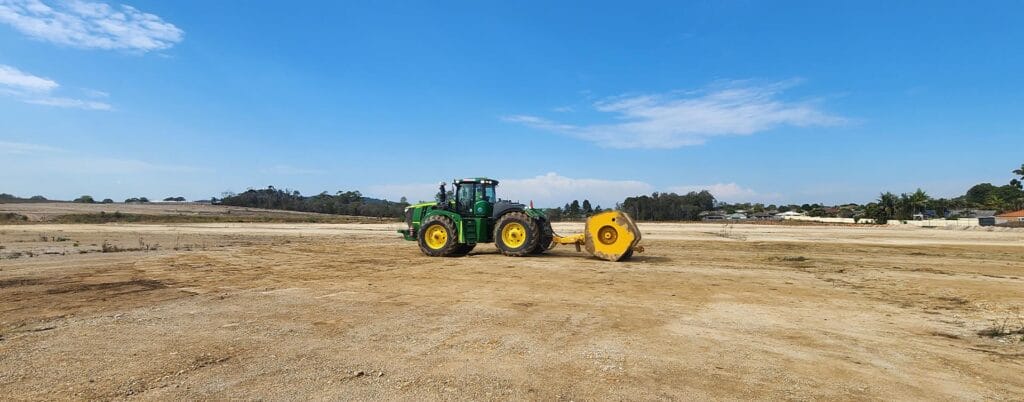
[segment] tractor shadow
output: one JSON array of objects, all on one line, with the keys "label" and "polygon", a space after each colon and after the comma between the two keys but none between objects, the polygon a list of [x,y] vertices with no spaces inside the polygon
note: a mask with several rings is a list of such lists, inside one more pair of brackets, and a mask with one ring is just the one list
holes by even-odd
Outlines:
[{"label": "tractor shadow", "polygon": [[635,255],[630,258],[627,262],[652,263],[667,263],[673,261],[671,258],[662,256],[649,256]]}]

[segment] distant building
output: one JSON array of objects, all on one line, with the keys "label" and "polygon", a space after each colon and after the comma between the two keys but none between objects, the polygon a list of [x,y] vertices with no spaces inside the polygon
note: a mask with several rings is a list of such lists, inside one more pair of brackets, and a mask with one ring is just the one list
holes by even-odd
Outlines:
[{"label": "distant building", "polygon": [[1009,212],[1001,214],[995,216],[995,224],[1010,223],[1024,223],[1024,210],[1019,210],[1017,211]]},{"label": "distant building", "polygon": [[954,217],[967,218],[974,218],[993,217],[997,214],[995,210],[962,209],[955,209],[947,211],[946,218]]},{"label": "distant building", "polygon": [[737,212],[737,213],[730,214],[726,215],[726,219],[733,220],[744,220],[749,218],[746,214]]},{"label": "distant building", "polygon": [[793,211],[786,211],[788,212],[783,212],[776,215],[776,217],[784,218],[789,217],[801,216],[805,216],[805,214]]},{"label": "distant building", "polygon": [[725,218],[722,212],[718,211],[703,211],[698,214],[701,220],[706,221],[711,221],[724,220]]}]

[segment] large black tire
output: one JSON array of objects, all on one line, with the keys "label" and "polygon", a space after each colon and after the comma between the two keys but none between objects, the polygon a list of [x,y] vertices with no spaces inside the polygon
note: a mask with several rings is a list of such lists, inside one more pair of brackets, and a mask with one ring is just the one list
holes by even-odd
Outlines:
[{"label": "large black tire", "polygon": [[[422,252],[428,256],[441,257],[455,255],[459,249],[458,236],[453,223],[449,218],[441,215],[435,215],[427,218],[423,221],[418,231],[417,242]],[[444,238],[440,245],[436,244],[432,247],[428,238],[431,234],[427,233],[436,227],[444,228]]]},{"label": "large black tire", "polygon": [[543,219],[539,219],[540,238],[535,248],[531,250],[531,254],[541,254],[550,249],[550,246],[553,239],[553,230],[549,220],[541,218]]},{"label": "large black tire", "polygon": [[[498,219],[493,235],[496,246],[502,254],[509,256],[525,256],[530,254],[537,246],[540,241],[541,231],[537,221],[522,212],[509,212]],[[521,234],[522,238],[521,244],[515,245],[506,244],[506,242],[502,235],[506,227],[515,224],[521,225],[523,229]]]},{"label": "large black tire", "polygon": [[459,244],[455,251],[453,255],[465,255],[467,254],[475,248],[476,244]]}]

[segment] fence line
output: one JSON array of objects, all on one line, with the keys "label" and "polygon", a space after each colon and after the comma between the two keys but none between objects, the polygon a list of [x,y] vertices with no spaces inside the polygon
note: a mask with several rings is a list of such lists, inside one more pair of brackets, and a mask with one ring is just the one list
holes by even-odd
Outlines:
[{"label": "fence line", "polygon": [[[980,226],[977,218],[961,218],[954,220],[939,219],[917,220],[908,220],[904,221],[898,220],[889,220],[887,224],[893,226],[908,225],[922,227],[965,227]],[[852,218],[815,217],[803,216],[788,216],[783,219],[832,223],[847,223],[874,224],[874,219],[860,219],[856,221]]]}]

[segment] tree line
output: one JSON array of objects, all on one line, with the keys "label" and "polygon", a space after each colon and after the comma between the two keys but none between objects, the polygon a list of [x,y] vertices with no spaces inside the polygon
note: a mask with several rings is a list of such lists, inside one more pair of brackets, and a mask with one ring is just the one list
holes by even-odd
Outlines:
[{"label": "tree line", "polygon": [[[911,220],[916,217],[927,218],[949,218],[968,217],[972,211],[985,210],[1000,212],[1024,209],[1024,163],[1020,168],[1012,171],[1014,175],[1008,184],[999,186],[989,183],[981,183],[971,187],[964,195],[951,198],[933,198],[921,189],[908,193],[895,194],[891,192],[881,193],[877,200],[863,205],[851,203],[834,206],[815,204],[766,205],[761,203],[719,203],[709,191],[691,192],[686,194],[660,193],[630,197],[616,204],[616,208],[630,214],[635,219],[649,221],[673,221],[698,220],[710,213],[729,214],[739,211],[755,214],[765,212],[777,213],[794,211],[817,217],[868,218],[878,223],[885,223],[890,220]],[[576,200],[562,208],[547,209],[548,217],[553,220],[578,220],[600,211],[599,207],[592,211],[586,208],[590,202],[585,200],[582,208]]]},{"label": "tree line", "polygon": [[910,220],[917,216],[926,217],[941,217],[957,218],[961,210],[965,216],[969,210],[988,210],[1001,212],[1024,209],[1024,163],[1020,168],[1012,171],[1013,176],[1008,184],[999,186],[988,183],[981,183],[971,187],[964,195],[948,199],[944,198],[933,198],[921,189],[909,194],[905,193],[899,195],[889,192],[882,193],[877,200],[864,206],[864,216],[873,219],[877,223],[885,223],[890,220]]},{"label": "tree line", "polygon": [[229,194],[220,199],[219,203],[225,205],[269,209],[274,209],[344,215],[398,218],[402,217],[404,208],[409,205],[404,198],[399,202],[395,202],[365,197],[358,191],[338,191],[333,195],[325,192],[312,196],[304,196],[298,191],[292,191],[269,186],[264,189],[251,189],[239,194]]},{"label": "tree line", "polygon": [[[959,215],[969,215],[971,210],[992,210],[1000,212],[1024,209],[1024,163],[1020,168],[1012,171],[1013,175],[1008,184],[998,186],[990,183],[981,183],[971,187],[964,195],[951,198],[933,198],[922,189],[898,195],[890,192],[881,193],[877,200],[863,205],[853,203],[834,206],[815,204],[766,205],[759,203],[721,203],[707,190],[682,194],[656,192],[652,194],[629,197],[616,204],[615,209],[625,211],[638,220],[659,221],[699,220],[708,213],[732,213],[741,210],[748,213],[797,211],[812,216],[826,217],[869,218],[880,224],[892,220],[911,220],[916,216],[944,218],[955,218]],[[298,192],[269,186],[264,189],[251,189],[239,194],[227,194],[221,199],[212,198],[211,202],[234,206],[360,216],[401,218],[408,203],[404,197],[398,202],[365,197],[358,191],[337,191],[334,195],[325,192],[312,196],[304,196]],[[547,217],[553,221],[580,220],[603,210],[601,206],[594,206],[586,199],[581,202],[574,200],[560,207],[546,209]],[[0,202],[48,202],[44,196],[21,198],[0,192]],[[83,203],[96,203],[92,196],[84,195],[73,201]],[[150,201],[145,197],[131,197],[124,203],[144,203]],[[185,197],[167,197],[163,201],[185,201]],[[100,203],[113,203],[108,197]]]},{"label": "tree line", "polygon": [[[660,193],[656,192],[649,196],[645,195],[626,198],[623,202],[616,204],[616,209],[629,213],[634,219],[651,221],[668,220],[698,220],[701,212],[709,211],[716,207],[716,200],[710,192],[705,191],[693,192],[681,195],[673,193]],[[599,206],[592,208],[589,200],[584,200],[581,205],[578,200],[574,200],[560,208],[550,208],[545,211],[551,221],[574,220],[580,220],[604,210]]]},{"label": "tree line", "polygon": [[591,202],[585,199],[581,204],[578,200],[574,200],[570,203],[566,203],[564,207],[548,208],[545,211],[547,218],[552,221],[575,220],[579,220],[589,216],[603,211],[600,205],[592,206]]}]

